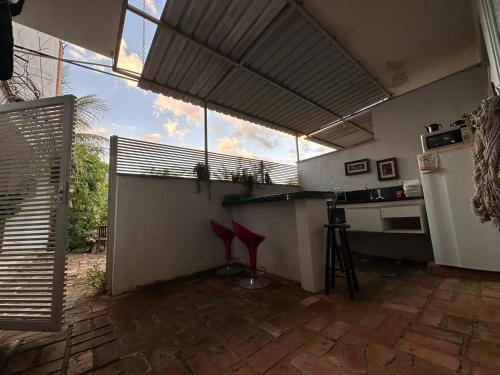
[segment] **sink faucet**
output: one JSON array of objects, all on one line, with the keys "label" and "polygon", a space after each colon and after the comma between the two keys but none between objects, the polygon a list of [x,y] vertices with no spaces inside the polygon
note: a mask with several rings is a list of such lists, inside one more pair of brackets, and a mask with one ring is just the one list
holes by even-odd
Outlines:
[{"label": "sink faucet", "polygon": [[378,187],[377,192],[378,196],[374,199],[377,200],[382,200],[386,199],[381,195],[381,189],[379,188]]},{"label": "sink faucet", "polygon": [[375,198],[373,189],[369,189],[369,198],[370,200],[374,200]]},{"label": "sink faucet", "polygon": [[338,188],[336,188],[334,192],[336,200],[340,199],[339,198],[339,194],[343,194],[344,201],[347,201],[346,192]]}]

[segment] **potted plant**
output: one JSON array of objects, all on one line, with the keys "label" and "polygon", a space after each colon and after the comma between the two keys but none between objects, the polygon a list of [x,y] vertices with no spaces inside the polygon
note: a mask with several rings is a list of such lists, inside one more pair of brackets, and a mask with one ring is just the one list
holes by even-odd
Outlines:
[{"label": "potted plant", "polygon": [[244,187],[244,194],[249,196],[252,194],[254,185],[256,181],[256,179],[253,174],[248,172],[247,169],[243,169],[240,179]]},{"label": "potted plant", "polygon": [[193,171],[196,177],[196,193],[199,193],[201,190],[201,183],[202,181],[206,181],[208,190],[209,200],[211,195],[210,188],[210,173],[209,166],[202,162],[199,162],[194,166]]}]

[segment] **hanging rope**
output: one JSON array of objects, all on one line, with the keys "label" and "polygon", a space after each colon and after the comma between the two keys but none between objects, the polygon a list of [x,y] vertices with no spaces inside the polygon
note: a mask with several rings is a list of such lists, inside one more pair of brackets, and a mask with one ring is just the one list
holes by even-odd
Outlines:
[{"label": "hanging rope", "polygon": [[[144,66],[145,62],[145,53],[146,35],[146,26],[145,22],[146,22],[145,18],[143,16],[142,27],[142,54],[141,59]],[[147,1],[143,0],[143,11],[146,12],[146,2]]]},{"label": "hanging rope", "polygon": [[494,96],[482,101],[481,108],[475,113],[471,113],[470,120],[474,135],[473,147],[471,151],[473,160],[474,170],[474,194],[472,200],[472,205],[474,213],[478,216],[481,222],[493,221],[494,225],[500,229],[500,97]]}]

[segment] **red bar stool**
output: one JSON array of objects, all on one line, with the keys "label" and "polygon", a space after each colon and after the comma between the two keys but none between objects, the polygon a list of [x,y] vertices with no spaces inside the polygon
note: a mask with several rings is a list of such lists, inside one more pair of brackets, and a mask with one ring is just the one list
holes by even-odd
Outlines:
[{"label": "red bar stool", "polygon": [[234,265],[233,264],[231,247],[232,241],[235,235],[233,231],[210,219],[211,226],[216,236],[220,238],[223,242],[225,247],[226,261],[226,266],[225,266],[217,271],[217,274],[223,276],[236,274],[242,271],[242,268]]},{"label": "red bar stool", "polygon": [[257,249],[259,245],[265,238],[264,236],[255,233],[249,230],[237,222],[233,221],[233,226],[234,232],[239,239],[247,246],[249,254],[250,264],[251,277],[241,280],[239,284],[241,288],[250,289],[258,289],[266,287],[269,283],[268,279],[257,276]]}]

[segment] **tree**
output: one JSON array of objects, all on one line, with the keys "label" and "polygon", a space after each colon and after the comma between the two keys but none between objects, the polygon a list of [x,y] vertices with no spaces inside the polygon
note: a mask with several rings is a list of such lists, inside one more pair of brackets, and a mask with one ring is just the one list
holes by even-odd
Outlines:
[{"label": "tree", "polygon": [[73,148],[72,169],[70,184],[69,236],[69,250],[86,247],[87,237],[95,233],[99,225],[105,223],[107,218],[107,201],[108,179],[107,175],[108,167],[106,163],[101,159],[102,150],[98,147],[86,144],[75,144]]}]

